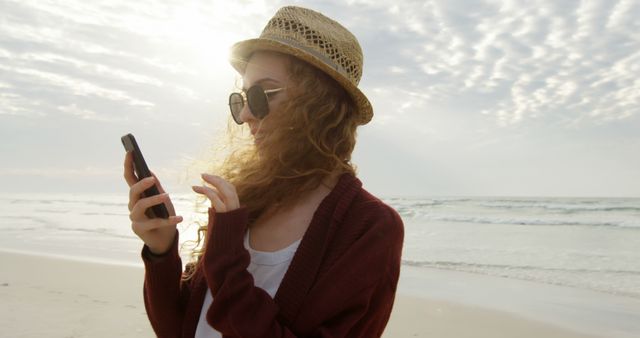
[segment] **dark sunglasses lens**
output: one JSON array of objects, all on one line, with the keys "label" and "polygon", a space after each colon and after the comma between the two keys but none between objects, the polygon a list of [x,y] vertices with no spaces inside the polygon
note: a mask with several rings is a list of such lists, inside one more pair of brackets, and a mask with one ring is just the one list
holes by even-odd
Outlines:
[{"label": "dark sunglasses lens", "polygon": [[263,88],[257,85],[248,89],[246,93],[249,107],[253,115],[258,119],[262,119],[267,115],[269,111],[268,100]]},{"label": "dark sunglasses lens", "polygon": [[244,100],[241,94],[239,93],[232,93],[229,98],[229,104],[232,116],[237,124],[242,124],[242,122],[240,118],[240,114],[244,105]]}]

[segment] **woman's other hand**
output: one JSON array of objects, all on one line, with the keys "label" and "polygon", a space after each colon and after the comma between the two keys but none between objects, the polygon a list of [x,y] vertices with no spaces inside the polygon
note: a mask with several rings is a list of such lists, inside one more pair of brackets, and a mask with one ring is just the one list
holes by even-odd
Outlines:
[{"label": "woman's other hand", "polygon": [[192,186],[192,189],[197,193],[205,195],[211,202],[211,207],[215,209],[219,213],[232,211],[240,207],[239,197],[234,186],[222,178],[221,177],[209,174],[202,174],[203,179],[213,187],[203,186]]},{"label": "woman's other hand", "polygon": [[[126,181],[130,188],[128,208],[130,212],[129,216],[133,232],[144,241],[149,248],[151,253],[159,255],[168,251],[173,243],[177,224],[183,221],[182,216],[176,216],[174,207],[168,195],[164,190],[154,173],[152,171],[152,176],[138,181],[134,173],[132,156],[131,152],[127,152],[124,163],[124,176]],[[164,203],[169,213],[169,218],[165,219],[161,218],[149,218],[145,213],[147,208],[162,203]],[[160,193],[161,194],[149,197],[142,197],[142,192],[156,184]]]}]

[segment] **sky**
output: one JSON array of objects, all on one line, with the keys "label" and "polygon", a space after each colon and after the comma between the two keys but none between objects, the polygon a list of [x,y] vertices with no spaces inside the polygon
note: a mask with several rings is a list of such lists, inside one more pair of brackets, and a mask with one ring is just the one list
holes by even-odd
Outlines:
[{"label": "sky", "polygon": [[205,160],[212,139],[225,131],[229,118],[227,101],[239,78],[228,63],[229,48],[234,42],[256,37],[279,7],[291,4],[315,9],[340,22],[357,36],[364,52],[364,74],[359,86],[374,105],[374,120],[358,130],[358,141],[353,157],[365,189],[381,197],[482,196],[517,196],[640,197],[640,0],[526,1],[470,1],[466,0],[396,1],[114,1],[0,1],[0,193],[125,193],[129,190],[122,176],[123,148],[119,137],[133,132],[149,164],[169,192],[187,192],[197,174],[191,165],[194,160]]}]

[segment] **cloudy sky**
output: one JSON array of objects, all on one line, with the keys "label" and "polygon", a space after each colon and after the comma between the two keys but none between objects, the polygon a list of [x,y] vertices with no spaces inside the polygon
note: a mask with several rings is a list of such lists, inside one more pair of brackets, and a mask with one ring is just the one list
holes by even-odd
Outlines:
[{"label": "cloudy sky", "polygon": [[512,196],[640,196],[640,0],[528,1],[341,1],[64,1],[0,1],[0,191],[7,192],[126,192],[122,176],[123,149],[118,138],[130,131],[135,134],[151,167],[171,191],[188,191],[189,163],[203,156],[212,137],[224,130],[228,121],[227,96],[238,78],[227,63],[228,47],[235,41],[256,37],[277,8],[290,3],[312,8],[340,21],[359,38],[365,55],[364,75],[360,85],[374,105],[375,119],[359,130],[359,141],[354,159],[366,188],[379,196],[456,196],[471,195]]}]

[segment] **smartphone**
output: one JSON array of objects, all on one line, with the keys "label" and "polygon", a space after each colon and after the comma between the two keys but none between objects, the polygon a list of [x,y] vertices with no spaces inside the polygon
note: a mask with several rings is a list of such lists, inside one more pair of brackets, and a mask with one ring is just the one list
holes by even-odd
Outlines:
[{"label": "smartphone", "polygon": [[[140,180],[152,176],[138,145],[133,135],[130,133],[121,137],[122,144],[127,152],[132,151],[134,166],[134,170],[138,180]],[[162,203],[148,208],[145,212],[146,215],[151,218],[169,218],[169,213],[164,203]],[[144,191],[142,195],[146,197],[154,196],[159,194],[159,190],[155,184],[153,186]]]}]

